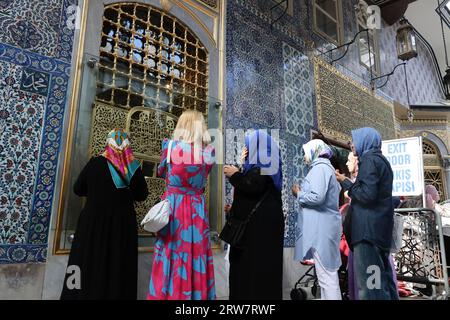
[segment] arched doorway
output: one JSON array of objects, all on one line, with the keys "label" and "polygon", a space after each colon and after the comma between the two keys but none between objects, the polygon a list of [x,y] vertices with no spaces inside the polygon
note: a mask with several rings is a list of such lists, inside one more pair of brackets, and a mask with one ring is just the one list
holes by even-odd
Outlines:
[{"label": "arched doorway", "polygon": [[423,153],[424,169],[425,185],[430,184],[436,187],[439,193],[442,201],[448,197],[445,178],[443,172],[442,162],[442,158],[439,149],[433,142],[423,139]]},{"label": "arched doorway", "polygon": [[[89,158],[103,152],[106,134],[113,128],[120,127],[128,131],[135,155],[141,163],[150,192],[148,200],[136,206],[138,221],[160,197],[164,190],[165,182],[156,177],[156,167],[159,162],[162,139],[170,136],[182,111],[189,109],[194,109],[203,113],[210,129],[221,129],[222,123],[221,111],[222,83],[219,76],[222,42],[217,38],[224,22],[219,18],[219,11],[178,3],[168,11],[163,9],[159,0],[144,0],[137,2],[106,0],[102,2],[88,1],[88,18],[84,36],[80,41],[84,44],[78,53],[80,62],[80,75],[77,83],[79,100],[73,104],[68,123],[67,151],[65,155],[53,251],[56,255],[69,253],[74,231],[84,201],[71,192],[74,181]],[[215,166],[209,177],[209,184],[215,187],[207,190],[212,238],[216,239],[217,232],[221,229],[222,218],[221,191],[222,177],[219,166]],[[155,237],[139,229],[139,248],[142,252],[152,248]],[[197,19],[200,13],[206,14],[202,20]],[[222,157],[216,153],[216,159]]]},{"label": "arched doorway", "polygon": [[[101,36],[99,67],[96,84],[97,92],[94,103],[91,130],[91,141],[90,150],[93,155],[98,155],[104,148],[104,138],[111,129],[117,127],[124,128],[129,133],[136,158],[142,162],[150,194],[146,201],[136,205],[138,222],[142,220],[149,208],[158,202],[164,191],[165,183],[163,179],[157,178],[155,169],[159,162],[161,151],[161,143],[164,137],[169,137],[174,129],[179,116],[184,110],[195,109],[208,116],[208,51],[194,33],[177,18],[153,6],[136,3],[116,3],[105,6]],[[139,233],[145,236],[145,232],[140,226]]]}]

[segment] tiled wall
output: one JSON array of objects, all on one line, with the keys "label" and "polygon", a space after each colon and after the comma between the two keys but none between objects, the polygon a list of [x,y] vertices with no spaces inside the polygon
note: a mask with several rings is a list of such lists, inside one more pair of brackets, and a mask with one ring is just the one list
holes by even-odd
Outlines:
[{"label": "tiled wall", "polygon": [[[226,128],[245,129],[255,128],[280,130],[279,138],[283,161],[283,209],[287,219],[285,245],[291,247],[295,244],[295,234],[293,230],[295,226],[295,204],[289,188],[304,172],[301,159],[301,145],[309,139],[310,129],[314,127],[315,118],[313,110],[313,81],[311,65],[305,52],[302,40],[296,36],[291,26],[285,28],[281,25],[270,29],[271,16],[265,11],[267,7],[263,1],[245,1],[237,0],[228,2],[227,15],[227,93]],[[228,161],[232,161],[232,156],[240,153],[241,144],[227,137],[226,142]],[[231,201],[231,186],[227,183],[227,202]]]},{"label": "tiled wall", "polygon": [[0,263],[44,262],[46,258],[47,240],[54,190],[68,88],[74,31],[69,28],[67,22],[68,7],[78,2],[75,0],[9,0],[0,2],[0,185]]},{"label": "tiled wall", "polygon": [[[0,263],[45,262],[50,214],[53,202],[55,178],[67,98],[74,30],[67,27],[68,7],[78,0],[6,0],[0,2],[0,121],[0,249]],[[267,0],[229,0],[227,12],[227,105],[225,126],[229,128],[259,128],[280,129],[280,141],[284,163],[284,211],[287,216],[286,247],[294,245],[295,205],[288,188],[306,172],[302,165],[301,145],[309,139],[310,129],[316,127],[315,102],[311,57],[304,44],[313,39],[319,48],[327,42],[312,33],[310,1],[294,1],[294,16],[287,15],[271,28],[270,23],[280,12],[270,12]],[[438,100],[441,94],[432,61],[423,46],[419,44],[419,58],[410,61],[409,74],[411,89],[411,102],[418,103]],[[382,50],[382,72],[388,72],[397,63],[394,43],[396,25],[383,30],[380,41]],[[355,77],[367,78],[367,71],[359,65],[357,49],[354,45],[342,63]],[[344,1],[346,40],[351,39],[357,28],[353,7],[357,0]],[[401,73],[395,75],[384,91],[395,99],[405,102]],[[241,148],[227,139],[228,154]],[[216,1],[204,1],[209,5],[216,6]]]},{"label": "tiled wall", "polygon": [[[312,14],[311,1],[294,1],[294,16],[286,15],[274,25],[270,23],[281,15],[279,10],[270,11],[271,3],[263,0],[229,0],[227,10],[227,106],[225,127],[230,128],[257,128],[280,129],[280,143],[284,167],[283,209],[287,219],[286,225],[285,246],[290,247],[295,245],[296,204],[290,193],[290,186],[305,174],[306,169],[302,163],[301,147],[310,137],[310,129],[316,129],[315,91],[312,67],[312,53],[305,46],[314,40],[315,49],[325,50],[329,42],[312,32]],[[423,44],[419,43],[419,57],[408,62],[408,75],[411,103],[433,102],[442,98],[439,79],[429,53]],[[382,74],[389,73],[398,62],[395,44],[397,25],[389,27],[383,24],[380,34],[381,63]],[[360,64],[358,47],[353,44],[345,58],[339,62],[338,69],[358,82],[366,84],[370,81],[369,71]],[[390,100],[397,100],[406,104],[406,90],[403,85],[404,77],[402,70],[398,70],[389,83],[379,94]],[[345,42],[351,41],[356,33],[357,25],[354,7],[359,0],[344,0],[343,4]],[[227,136],[226,143],[228,162],[237,154],[242,146],[231,138]],[[227,202],[231,201],[231,186],[227,184]]]}]

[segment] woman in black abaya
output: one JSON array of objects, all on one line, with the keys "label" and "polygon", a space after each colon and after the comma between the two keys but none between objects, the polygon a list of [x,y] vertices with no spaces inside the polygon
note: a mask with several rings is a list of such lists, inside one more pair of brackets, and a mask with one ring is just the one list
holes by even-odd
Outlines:
[{"label": "woman in black abaya", "polygon": [[[74,186],[74,192],[81,197],[87,197],[87,202],[80,215],[68,263],[68,271],[64,281],[61,299],[120,299],[135,300],[137,296],[137,224],[133,201],[144,201],[148,194],[147,186],[138,161],[134,157],[126,133],[115,128],[108,136],[105,152],[100,156],[92,158],[83,169]],[[79,270],[81,288],[75,286],[77,269]]]},{"label": "woman in black abaya", "polygon": [[282,292],[283,251],[284,231],[284,220],[281,197],[282,181],[282,172],[280,152],[277,143],[265,132],[258,130],[246,136],[245,161],[242,172],[232,166],[224,166],[224,173],[234,188],[234,199],[229,213],[240,220],[245,220],[259,201],[261,203],[247,225],[242,242],[242,248],[235,248],[231,246],[230,254],[229,295],[229,300],[282,300]]}]

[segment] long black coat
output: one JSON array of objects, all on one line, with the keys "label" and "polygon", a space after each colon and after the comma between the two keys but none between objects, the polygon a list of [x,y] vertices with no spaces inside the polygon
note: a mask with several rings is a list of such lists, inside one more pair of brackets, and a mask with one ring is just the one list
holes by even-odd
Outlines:
[{"label": "long black coat", "polygon": [[282,300],[282,292],[283,250],[284,228],[284,218],[282,210],[281,193],[274,187],[273,180],[268,176],[260,175],[260,170],[256,168],[245,174],[238,172],[229,179],[234,188],[234,198],[231,210],[236,217],[243,220],[248,216],[256,204],[269,188],[270,192],[251,219],[247,226],[243,241],[244,249],[231,248],[230,255],[230,273],[229,278],[230,300],[267,299]]},{"label": "long black coat", "polygon": [[74,265],[79,266],[81,273],[81,290],[69,289],[66,285],[67,275],[64,284],[61,299],[137,299],[137,222],[133,202],[145,200],[148,194],[147,186],[140,167],[135,173],[128,188],[116,189],[105,157],[96,157],[91,159],[81,172],[74,186],[74,193],[81,197],[87,197],[87,202],[80,215],[67,266]]},{"label": "long black coat", "polygon": [[390,249],[392,240],[393,220],[394,209],[392,199],[393,173],[390,165],[386,158],[382,155],[381,150],[370,150],[358,159],[359,163],[358,175],[354,183],[347,179],[342,184],[343,188],[349,191],[349,195],[352,200],[350,205],[351,215],[351,236],[348,243],[352,246],[364,240],[386,250]]}]

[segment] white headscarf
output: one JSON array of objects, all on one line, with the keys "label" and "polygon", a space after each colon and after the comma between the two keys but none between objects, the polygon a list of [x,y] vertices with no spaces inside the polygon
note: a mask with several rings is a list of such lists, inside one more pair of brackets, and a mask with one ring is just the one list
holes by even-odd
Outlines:
[{"label": "white headscarf", "polygon": [[303,145],[304,157],[305,163],[307,164],[311,164],[320,157],[331,159],[333,155],[333,153],[330,147],[321,140],[317,139],[314,139]]}]

